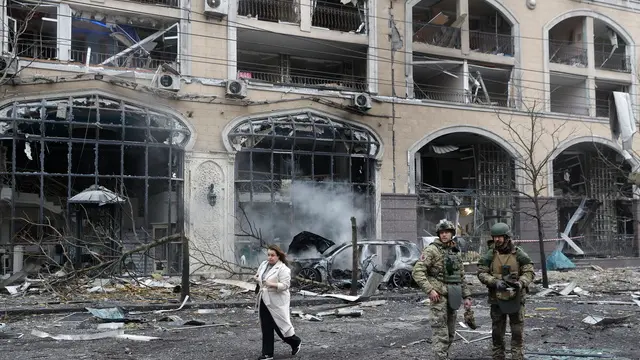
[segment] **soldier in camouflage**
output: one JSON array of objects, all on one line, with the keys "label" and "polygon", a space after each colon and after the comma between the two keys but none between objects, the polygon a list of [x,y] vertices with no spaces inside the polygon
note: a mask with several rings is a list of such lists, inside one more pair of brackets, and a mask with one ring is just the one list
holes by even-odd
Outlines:
[{"label": "soldier in camouflage", "polygon": [[494,360],[505,360],[505,335],[508,316],[511,330],[511,354],[513,360],[524,360],[523,342],[523,332],[525,309],[525,299],[529,285],[534,279],[535,275],[532,261],[525,251],[515,246],[511,239],[510,226],[504,223],[496,223],[491,229],[492,243],[487,251],[478,262],[478,279],[489,288],[489,303],[491,307],[490,311],[492,322],[492,351]]},{"label": "soldier in camouflage", "polygon": [[464,278],[464,266],[457,247],[453,239],[456,230],[453,223],[443,219],[436,226],[437,239],[423,250],[420,260],[416,263],[413,269],[413,278],[423,291],[430,297],[430,316],[432,331],[432,345],[435,352],[435,358],[439,360],[449,359],[449,349],[455,337],[456,313],[464,301],[464,307],[469,310],[472,305],[470,293]]}]

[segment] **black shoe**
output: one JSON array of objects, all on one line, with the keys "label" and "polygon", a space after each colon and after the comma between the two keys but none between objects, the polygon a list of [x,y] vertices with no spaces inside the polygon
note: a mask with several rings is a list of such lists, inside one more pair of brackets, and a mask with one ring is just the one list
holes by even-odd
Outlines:
[{"label": "black shoe", "polygon": [[292,347],[292,356],[294,356],[300,352],[301,346],[301,342],[300,342],[296,345],[298,346]]},{"label": "black shoe", "polygon": [[263,355],[259,357],[258,360],[273,360],[273,356],[271,355]]}]

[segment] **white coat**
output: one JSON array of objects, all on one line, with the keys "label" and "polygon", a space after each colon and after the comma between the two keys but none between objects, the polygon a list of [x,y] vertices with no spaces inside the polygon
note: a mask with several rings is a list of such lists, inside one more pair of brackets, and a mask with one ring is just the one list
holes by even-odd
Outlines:
[{"label": "white coat", "polygon": [[[263,275],[269,262],[265,261],[259,267],[255,278],[260,286],[260,290],[257,296],[257,300],[256,304],[259,312],[260,299],[264,302],[280,331],[284,337],[289,337],[295,334],[294,328],[291,322],[290,315],[290,292],[289,290],[291,278],[291,270],[283,263],[279,261],[269,270],[263,282]],[[277,288],[268,288],[265,283],[267,281],[277,283]]]}]

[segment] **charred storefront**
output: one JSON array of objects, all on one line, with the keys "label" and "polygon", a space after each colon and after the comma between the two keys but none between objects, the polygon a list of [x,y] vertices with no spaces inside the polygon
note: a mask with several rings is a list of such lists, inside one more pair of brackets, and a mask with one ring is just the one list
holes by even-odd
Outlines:
[{"label": "charred storefront", "polygon": [[286,250],[293,236],[301,231],[312,231],[339,244],[351,240],[350,216],[356,216],[360,237],[375,237],[375,202],[376,194],[375,171],[376,157],[380,150],[380,142],[370,130],[363,126],[311,110],[304,110],[258,116],[239,121],[231,129],[228,134],[230,145],[237,151],[235,184],[236,198],[236,256],[240,262],[252,263],[259,260],[259,246],[265,242],[279,244]]},{"label": "charred storefront", "polygon": [[[54,269],[70,264],[79,265],[96,264],[120,256],[124,252],[183,230],[183,169],[184,147],[192,136],[187,126],[172,114],[160,113],[151,106],[144,106],[96,93],[45,97],[7,102],[0,108],[0,174],[3,180],[0,195],[0,239],[3,273],[40,268]],[[125,258],[120,264],[137,273],[178,273],[181,266],[180,245],[170,242]]]}]

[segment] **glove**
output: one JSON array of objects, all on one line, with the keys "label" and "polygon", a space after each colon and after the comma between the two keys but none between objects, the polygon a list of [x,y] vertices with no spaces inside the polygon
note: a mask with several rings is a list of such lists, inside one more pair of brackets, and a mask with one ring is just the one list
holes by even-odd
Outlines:
[{"label": "glove", "polygon": [[495,284],[496,291],[497,290],[506,290],[508,286],[507,285],[503,280],[498,280]]}]

